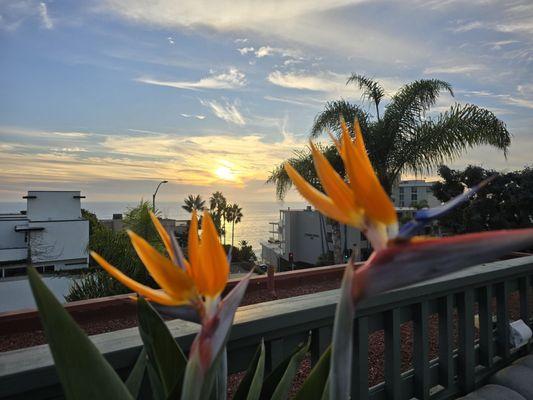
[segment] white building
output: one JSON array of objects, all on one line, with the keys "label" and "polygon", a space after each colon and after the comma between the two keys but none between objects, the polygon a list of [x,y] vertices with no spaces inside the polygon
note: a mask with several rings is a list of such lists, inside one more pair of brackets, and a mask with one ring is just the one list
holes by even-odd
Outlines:
[{"label": "white building", "polygon": [[400,208],[411,207],[415,204],[422,204],[426,203],[428,207],[434,207],[440,205],[441,203],[433,194],[431,188],[434,182],[427,182],[424,180],[402,180],[398,185],[394,185],[392,190],[391,197],[395,206]]},{"label": "white building", "polygon": [[[303,263],[315,266],[319,261],[321,256],[333,251],[332,229],[327,219],[311,207],[301,210],[292,209],[280,210],[279,222],[272,222],[272,236],[268,242],[262,242],[262,260],[271,265],[279,266],[283,263]],[[346,255],[353,254],[356,261],[366,258],[370,252],[370,244],[358,229],[341,224],[341,251]]]},{"label": "white building", "polygon": [[[308,206],[305,210],[280,210],[279,222],[272,222],[271,238],[266,242],[262,242],[262,258],[265,263],[279,267],[283,264],[294,262],[315,265],[319,262],[319,258],[326,253],[333,251],[332,232],[328,219],[324,217],[317,211]],[[399,221],[411,219],[417,209],[415,205],[433,207],[440,205],[440,201],[434,197],[431,188],[434,182],[427,182],[423,180],[405,180],[394,186],[391,197],[395,206]],[[341,224],[341,251],[346,255],[353,255],[355,261],[365,260],[371,253],[371,245],[359,230]]]},{"label": "white building", "polygon": [[88,256],[87,249],[89,238],[89,222],[81,217],[80,191],[30,191],[24,197],[27,201],[27,210],[16,214],[0,214],[0,278],[26,274],[26,265],[33,265],[42,272],[86,268],[88,264]]}]

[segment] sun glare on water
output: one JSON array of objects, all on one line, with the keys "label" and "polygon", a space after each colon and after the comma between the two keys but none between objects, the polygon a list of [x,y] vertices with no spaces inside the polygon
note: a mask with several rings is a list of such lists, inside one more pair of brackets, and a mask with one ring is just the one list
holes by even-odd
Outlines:
[{"label": "sun glare on water", "polygon": [[235,180],[235,176],[233,172],[227,167],[223,166],[221,166],[215,170],[215,175],[220,178],[224,180],[228,180],[231,181]]}]

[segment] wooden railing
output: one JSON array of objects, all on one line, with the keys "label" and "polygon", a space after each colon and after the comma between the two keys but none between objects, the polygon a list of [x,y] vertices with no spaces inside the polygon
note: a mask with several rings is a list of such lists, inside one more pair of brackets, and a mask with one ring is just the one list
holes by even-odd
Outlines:
[{"label": "wooden railing", "polygon": [[[414,397],[422,399],[450,399],[461,393],[467,393],[485,382],[490,375],[529,350],[528,346],[519,350],[511,349],[509,343],[509,301],[511,294],[518,292],[520,317],[530,324],[530,301],[533,270],[533,256],[476,266],[451,275],[385,293],[363,301],[357,308],[354,333],[352,399],[406,399]],[[228,346],[229,371],[234,372],[244,370],[251,359],[261,338],[265,340],[267,352],[267,367],[272,368],[312,332],[311,361],[315,361],[329,344],[338,291],[334,290],[242,307],[238,310]],[[54,398],[62,395],[48,348],[44,345],[0,354],[0,398]],[[132,366],[142,345],[137,329],[132,328],[93,336],[92,340],[120,374],[125,376]],[[384,331],[384,381],[369,388],[369,366],[376,361],[369,358],[369,336],[376,331]],[[401,325],[412,321],[413,343],[413,367],[401,372]],[[184,349],[189,347],[198,329],[196,324],[176,320],[167,322],[170,330]],[[438,358],[430,360],[429,337],[434,323],[438,323]],[[479,314],[479,335],[474,327],[475,313]]]}]

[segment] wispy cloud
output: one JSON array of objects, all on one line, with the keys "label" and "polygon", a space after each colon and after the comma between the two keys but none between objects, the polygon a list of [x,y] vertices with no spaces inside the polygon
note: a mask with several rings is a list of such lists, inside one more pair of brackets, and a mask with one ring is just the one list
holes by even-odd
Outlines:
[{"label": "wispy cloud", "polygon": [[167,81],[149,78],[147,77],[141,77],[134,80],[139,82],[153,85],[164,86],[180,89],[191,90],[220,89],[237,89],[246,85],[247,83],[245,74],[236,68],[232,67],[226,71],[218,74],[213,73],[209,76],[196,81]]},{"label": "wispy cloud", "polygon": [[424,69],[423,73],[427,75],[430,74],[466,74],[483,70],[486,68],[484,65],[478,64],[471,64],[467,65],[440,66],[431,67]]},{"label": "wispy cloud", "polygon": [[194,115],[183,113],[182,113],[179,115],[185,118],[195,118],[201,120],[203,120],[207,117],[204,115]]},{"label": "wispy cloud", "polygon": [[316,74],[305,73],[283,72],[276,70],[268,75],[268,81],[272,84],[286,88],[304,90],[329,92],[336,91],[346,80],[346,76],[340,76],[331,72]]},{"label": "wispy cloud", "polygon": [[53,29],[54,25],[53,22],[49,16],[48,11],[48,9],[46,3],[40,1],[39,6],[39,13],[43,26],[47,29]]},{"label": "wispy cloud", "polygon": [[452,32],[457,33],[461,33],[470,31],[484,27],[483,23],[479,21],[463,22],[465,21],[458,21],[456,26],[450,29]]},{"label": "wispy cloud", "polygon": [[243,127],[246,123],[245,119],[237,108],[238,104],[237,102],[231,103],[225,100],[223,104],[213,100],[214,101],[201,100],[201,104],[205,106],[210,108],[213,113],[219,118],[223,120]]}]

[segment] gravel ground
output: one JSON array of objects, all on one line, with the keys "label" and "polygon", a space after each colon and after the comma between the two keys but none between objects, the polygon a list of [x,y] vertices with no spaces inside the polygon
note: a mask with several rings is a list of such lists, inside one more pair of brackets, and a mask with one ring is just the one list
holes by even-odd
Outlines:
[{"label": "gravel ground", "polygon": [[[261,290],[246,294],[242,305],[254,304],[272,300],[335,289],[340,286],[340,279],[324,282],[305,285],[293,288],[283,288],[277,289],[276,298],[266,290]],[[369,381],[370,387],[383,381],[384,363],[384,331],[377,331],[369,336]],[[125,315],[120,318],[102,319],[79,324],[83,329],[90,335],[137,326],[136,314]],[[45,340],[43,332],[39,331],[6,335],[0,335],[0,351],[6,351],[43,344]],[[413,335],[412,322],[401,325],[401,370],[405,371],[412,367],[413,343]],[[438,315],[431,315],[429,322],[429,344],[430,360],[438,355]],[[301,365],[293,386],[292,392],[295,393],[304,381],[311,368],[310,359],[306,358]],[[515,293],[509,298],[509,310],[511,319],[519,319],[519,296]],[[230,400],[245,373],[239,373],[229,376],[228,390]],[[454,323],[454,338],[457,339],[457,324]]]}]

